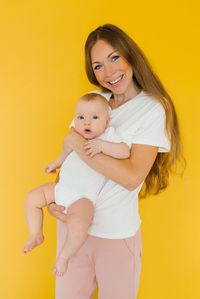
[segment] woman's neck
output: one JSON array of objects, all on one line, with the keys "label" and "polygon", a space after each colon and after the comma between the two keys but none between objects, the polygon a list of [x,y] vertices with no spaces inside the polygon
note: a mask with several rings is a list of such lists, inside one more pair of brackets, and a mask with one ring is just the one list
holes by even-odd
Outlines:
[{"label": "woman's neck", "polygon": [[132,99],[140,93],[141,89],[134,83],[128,91],[122,94],[113,94],[111,99],[112,101],[112,108],[116,108]]}]

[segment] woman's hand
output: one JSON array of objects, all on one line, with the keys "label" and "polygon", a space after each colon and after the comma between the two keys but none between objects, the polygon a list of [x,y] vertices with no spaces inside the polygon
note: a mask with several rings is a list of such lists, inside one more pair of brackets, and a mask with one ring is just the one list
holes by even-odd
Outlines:
[{"label": "woman's hand", "polygon": [[63,222],[66,222],[67,220],[67,214],[62,213],[65,209],[65,207],[60,205],[58,205],[55,203],[51,203],[47,205],[47,209],[50,214],[55,217],[59,220]]}]

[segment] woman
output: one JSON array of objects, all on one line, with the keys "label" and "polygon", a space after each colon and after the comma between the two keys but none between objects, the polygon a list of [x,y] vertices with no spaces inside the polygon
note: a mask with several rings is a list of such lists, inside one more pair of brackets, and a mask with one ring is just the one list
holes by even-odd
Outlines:
[{"label": "woman", "polygon": [[[146,58],[132,39],[116,26],[107,24],[96,29],[89,35],[85,45],[86,69],[87,75],[90,82],[100,87],[108,101],[111,108],[111,125],[120,131],[125,131],[129,134],[132,145],[130,158],[123,160],[115,159],[100,153],[93,158],[89,158],[89,151],[84,149],[85,139],[72,129],[65,139],[64,144],[76,152],[85,163],[108,178],[97,199],[93,221],[90,227],[87,240],[75,256],[70,260],[66,276],[57,279],[56,292],[56,299],[88,299],[93,298],[93,293],[98,283],[99,299],[132,299],[137,297],[141,267],[140,261],[142,250],[140,226],[141,222],[138,212],[138,194],[144,197],[149,194],[156,194],[167,187],[169,172],[179,156],[181,156],[179,129],[175,110],[172,101],[157,77],[153,72]],[[49,212],[62,221],[66,220],[61,207],[52,204],[49,208]],[[58,250],[62,244],[66,233],[63,223],[58,221]]]}]

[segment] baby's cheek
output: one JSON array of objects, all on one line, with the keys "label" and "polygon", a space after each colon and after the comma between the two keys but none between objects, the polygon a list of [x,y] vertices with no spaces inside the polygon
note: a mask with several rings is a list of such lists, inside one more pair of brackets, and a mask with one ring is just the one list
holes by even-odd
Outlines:
[{"label": "baby's cheek", "polygon": [[75,130],[80,134],[82,134],[82,128],[79,124],[75,124]]}]

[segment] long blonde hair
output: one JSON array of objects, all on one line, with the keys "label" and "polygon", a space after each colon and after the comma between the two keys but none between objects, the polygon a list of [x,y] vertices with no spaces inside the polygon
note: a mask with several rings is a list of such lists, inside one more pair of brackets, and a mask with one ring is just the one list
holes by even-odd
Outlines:
[{"label": "long blonde hair", "polygon": [[89,81],[102,89],[104,92],[109,90],[101,86],[96,79],[93,70],[91,60],[91,50],[92,48],[98,40],[103,40],[109,44],[120,53],[125,60],[132,66],[133,72],[133,79],[137,86],[155,98],[162,105],[165,110],[166,118],[166,130],[171,146],[170,153],[158,153],[155,161],[149,173],[146,178],[142,189],[140,193],[140,198],[146,197],[149,194],[157,194],[168,186],[169,182],[169,172],[175,169],[175,164],[178,160],[182,162],[181,165],[180,172],[183,173],[185,166],[185,160],[183,156],[178,121],[174,105],[169,95],[163,86],[160,80],[153,71],[147,59],[141,50],[137,45],[126,33],[116,26],[110,24],[106,24],[99,27],[88,36],[85,46],[85,61],[86,71]]}]

